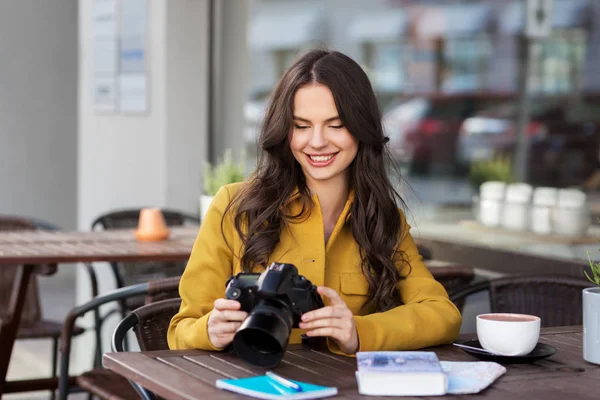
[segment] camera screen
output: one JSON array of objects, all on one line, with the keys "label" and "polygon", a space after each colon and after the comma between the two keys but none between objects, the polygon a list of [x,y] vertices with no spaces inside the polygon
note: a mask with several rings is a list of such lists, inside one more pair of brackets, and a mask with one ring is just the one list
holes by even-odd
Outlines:
[{"label": "camera screen", "polygon": [[239,274],[236,279],[243,282],[252,283],[256,281],[258,276],[258,274]]}]

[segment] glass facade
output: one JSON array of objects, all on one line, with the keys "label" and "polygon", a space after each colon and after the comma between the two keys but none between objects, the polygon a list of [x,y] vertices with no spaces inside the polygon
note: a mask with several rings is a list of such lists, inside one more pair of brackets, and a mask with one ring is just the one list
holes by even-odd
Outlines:
[{"label": "glass facade", "polygon": [[[513,157],[516,152],[520,103],[519,94],[519,76],[523,61],[521,50],[525,20],[524,2],[520,0],[501,2],[490,0],[455,1],[383,0],[269,1],[257,0],[252,3],[251,15],[284,2],[288,10],[314,8],[320,14],[319,26],[313,25],[303,28],[311,31],[310,40],[292,47],[271,41],[269,50],[256,53],[250,47],[251,60],[258,65],[249,82],[265,82],[264,74],[272,74],[271,89],[282,72],[300,52],[315,45],[326,46],[347,53],[362,65],[370,77],[384,115],[384,123],[393,155],[413,182],[423,182],[423,186],[443,180],[461,186],[465,195],[460,201],[467,202],[476,189],[469,181],[473,162],[505,155]],[[600,2],[556,0],[554,4],[551,36],[534,41],[530,47],[529,99],[532,105],[529,121],[523,128],[529,148],[528,181],[535,185],[570,186],[583,184],[597,168],[600,137],[600,119],[593,111],[600,98],[600,88],[595,77],[600,69],[600,35]],[[246,138],[250,149],[255,145],[255,136],[260,125],[260,113],[269,90],[251,91],[248,109],[254,110],[247,122],[250,127]],[[280,26],[285,26],[286,15],[281,14]],[[287,35],[285,29],[270,35]],[[265,54],[269,54],[269,63],[264,64]],[[295,25],[294,32],[302,31],[302,27]]]}]

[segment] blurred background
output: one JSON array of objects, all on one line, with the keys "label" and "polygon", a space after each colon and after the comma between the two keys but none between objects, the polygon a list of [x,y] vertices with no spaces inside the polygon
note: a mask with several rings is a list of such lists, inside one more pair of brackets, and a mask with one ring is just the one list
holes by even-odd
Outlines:
[{"label": "blurred background", "polygon": [[[522,181],[558,187],[582,187],[597,169],[600,79],[600,1],[591,0],[555,0],[550,9],[541,8],[536,15],[551,31],[538,38],[526,36],[526,1],[450,0],[170,0],[94,0],[8,1],[0,1],[0,51],[3,59],[0,98],[0,185],[4,189],[0,201],[1,212],[36,216],[67,228],[87,228],[94,217],[110,208],[153,204],[197,211],[205,160],[214,162],[229,148],[237,159],[242,149],[246,150],[247,171],[253,169],[257,135],[267,97],[281,74],[303,50],[322,45],[347,53],[366,68],[378,96],[392,153],[414,190],[405,193],[415,206],[470,203],[476,184],[470,166],[504,154],[514,157],[521,131],[528,154]],[[528,70],[527,86],[522,78],[523,68]],[[527,99],[528,116],[520,115]]]},{"label": "blurred background", "polygon": [[[408,204],[413,228],[432,222],[455,222],[472,217],[473,197],[477,195],[480,183],[490,180],[584,190],[592,200],[600,184],[598,172],[600,129],[600,0],[84,0],[0,0],[0,213],[33,216],[67,229],[88,230],[94,218],[108,210],[149,206],[168,207],[198,214],[207,164],[217,162],[228,152],[250,172],[255,164],[256,141],[267,98],[283,71],[304,51],[316,46],[339,50],[354,58],[368,73],[379,102],[392,153],[406,180],[398,185]],[[42,289],[56,294],[44,306],[48,315],[60,318],[72,304],[89,298],[89,289],[77,268],[61,268],[57,278],[45,280]],[[100,282],[104,290],[114,285],[107,277]]]}]

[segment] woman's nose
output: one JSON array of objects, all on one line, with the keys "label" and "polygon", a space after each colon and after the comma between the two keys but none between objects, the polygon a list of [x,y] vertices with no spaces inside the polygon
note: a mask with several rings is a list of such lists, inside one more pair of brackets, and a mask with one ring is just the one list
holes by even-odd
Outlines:
[{"label": "woman's nose", "polygon": [[314,148],[321,148],[326,146],[327,144],[327,140],[325,136],[325,133],[322,128],[318,127],[314,127],[310,140],[309,145]]}]

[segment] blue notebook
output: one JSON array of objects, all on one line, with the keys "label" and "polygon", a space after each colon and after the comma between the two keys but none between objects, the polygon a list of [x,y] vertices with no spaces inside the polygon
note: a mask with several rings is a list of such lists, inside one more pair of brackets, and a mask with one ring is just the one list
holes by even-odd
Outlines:
[{"label": "blue notebook", "polygon": [[313,399],[333,396],[338,393],[337,388],[321,386],[293,380],[292,381],[301,387],[302,391],[294,391],[278,384],[271,379],[264,375],[237,379],[220,379],[215,382],[218,388],[227,390],[249,396],[262,399],[287,399],[291,400],[298,399]]}]

